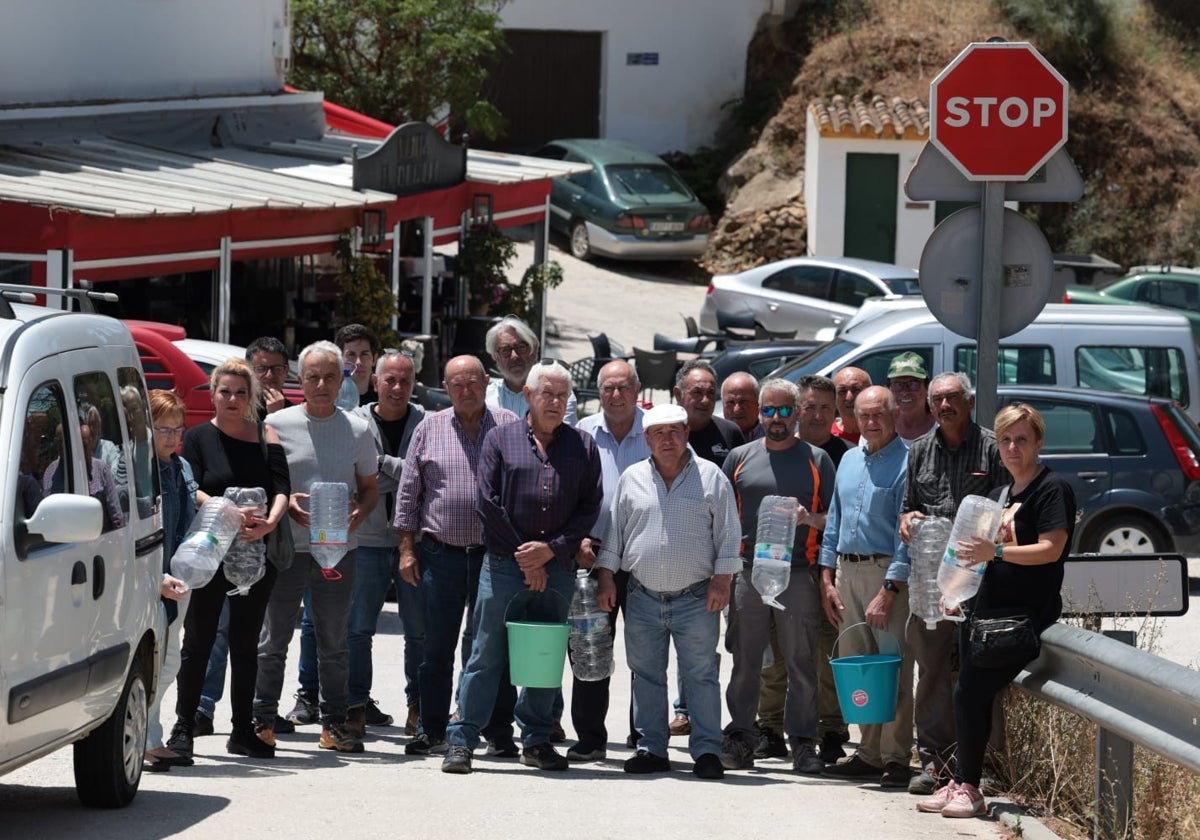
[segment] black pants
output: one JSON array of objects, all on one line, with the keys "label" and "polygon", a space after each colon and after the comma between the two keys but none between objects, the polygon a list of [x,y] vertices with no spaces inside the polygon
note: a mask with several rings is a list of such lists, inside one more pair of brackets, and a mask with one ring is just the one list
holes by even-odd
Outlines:
[{"label": "black pants", "polygon": [[[571,713],[572,723],[579,743],[584,746],[604,748],[608,739],[606,721],[609,705],[610,678],[596,681],[583,681],[573,678]],[[610,633],[615,639],[617,614],[625,610],[628,588],[629,572],[619,571],[613,575],[617,596],[616,604],[609,614]],[[632,699],[629,711],[629,732],[634,733],[632,706]]]},{"label": "black pants", "polygon": [[205,678],[206,668],[214,642],[223,605],[227,597],[229,602],[229,645],[231,722],[234,730],[253,732],[252,708],[256,686],[258,646],[268,602],[277,572],[273,565],[268,561],[264,577],[252,586],[246,595],[226,596],[232,588],[220,567],[208,585],[193,591],[185,619],[180,668],[177,680],[176,725],[182,725],[190,731],[193,726]]},{"label": "black pants", "polygon": [[967,783],[978,787],[982,774],[984,755],[992,730],[995,697],[1023,670],[1023,665],[999,669],[974,667],[969,658],[969,622],[964,622],[958,626],[960,670],[954,692],[954,711],[957,736],[956,761],[954,778],[957,783]]}]

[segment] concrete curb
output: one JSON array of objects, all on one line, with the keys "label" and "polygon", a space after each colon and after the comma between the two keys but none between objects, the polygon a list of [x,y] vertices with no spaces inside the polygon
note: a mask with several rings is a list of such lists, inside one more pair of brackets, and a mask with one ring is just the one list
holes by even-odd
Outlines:
[{"label": "concrete curb", "polygon": [[1007,799],[1001,798],[991,798],[991,811],[997,820],[1012,830],[1018,836],[1027,840],[1061,840],[1060,836],[1051,830],[1038,820],[1028,814],[1019,806]]}]

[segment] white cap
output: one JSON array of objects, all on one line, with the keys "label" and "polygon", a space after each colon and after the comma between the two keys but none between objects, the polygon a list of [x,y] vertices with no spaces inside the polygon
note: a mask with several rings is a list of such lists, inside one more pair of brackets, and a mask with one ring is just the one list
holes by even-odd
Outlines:
[{"label": "white cap", "polygon": [[681,406],[670,404],[656,406],[646,411],[642,420],[642,428],[646,429],[656,425],[686,424],[688,419],[687,411]]}]

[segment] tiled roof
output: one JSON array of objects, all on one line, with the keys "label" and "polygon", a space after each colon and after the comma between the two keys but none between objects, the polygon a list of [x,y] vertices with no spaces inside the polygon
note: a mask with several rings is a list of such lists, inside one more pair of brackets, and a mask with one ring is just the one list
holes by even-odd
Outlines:
[{"label": "tiled roof", "polygon": [[918,99],[889,98],[876,94],[868,101],[858,94],[848,101],[843,95],[836,95],[829,100],[819,99],[812,101],[808,107],[822,137],[855,137],[865,139],[927,139],[929,131],[929,115],[926,103]]}]

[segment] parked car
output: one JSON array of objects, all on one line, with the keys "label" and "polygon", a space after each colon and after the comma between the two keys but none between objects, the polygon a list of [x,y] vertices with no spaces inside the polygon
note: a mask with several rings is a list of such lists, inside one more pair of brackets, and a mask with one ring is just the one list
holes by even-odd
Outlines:
[{"label": "parked car", "polygon": [[[146,743],[148,701],[159,689],[159,605],[163,550],[159,484],[152,440],[144,418],[149,416],[145,384],[133,338],[119,320],[97,315],[5,303],[0,306],[0,378],[5,398],[0,403],[0,505],[6,524],[0,531],[0,702],[0,775],[73,744],[74,779],[79,798],[86,806],[117,807],[132,801],[139,787]],[[30,288],[30,292],[71,297],[90,309],[85,291]]]},{"label": "parked car", "polygon": [[706,330],[718,330],[717,312],[739,314],[750,312],[762,327],[777,334],[794,332],[797,338],[813,338],[823,329],[839,326],[851,318],[867,299],[882,296],[918,295],[920,291],[918,273],[914,270],[884,263],[848,258],[795,257],[763,265],[739,273],[713,276],[700,311],[700,326]]},{"label": "parked car", "polygon": [[748,372],[761,382],[773,371],[791,361],[810,352],[818,341],[801,339],[781,340],[770,341],[732,342],[726,345],[725,349],[717,353],[709,360],[717,374],[719,383],[734,373]]},{"label": "parked car", "polygon": [[604,139],[570,139],[553,141],[533,154],[540,157],[592,165],[592,170],[552,181],[550,226],[567,235],[571,254],[579,259],[589,259],[594,255],[611,258],[646,260],[684,260],[698,258],[706,249],[711,222],[708,211],[685,182],[664,160],[625,141]]},{"label": "parked car", "polygon": [[1178,552],[1187,555],[1200,554],[1200,429],[1179,405],[1170,399],[1103,393],[1088,389],[1003,387],[998,390],[998,408],[1021,401],[1035,407],[1046,420],[1046,437],[1040,460],[1070,483],[1075,492],[1080,513],[1075,532],[1073,551],[1104,554]]},{"label": "parked car", "polygon": [[1062,303],[1122,304],[1138,304],[1158,306],[1176,310],[1189,320],[1194,335],[1200,340],[1200,270],[1165,266],[1158,268],[1146,266],[1132,268],[1129,275],[1100,289],[1076,285],[1067,286],[1062,297]]}]

